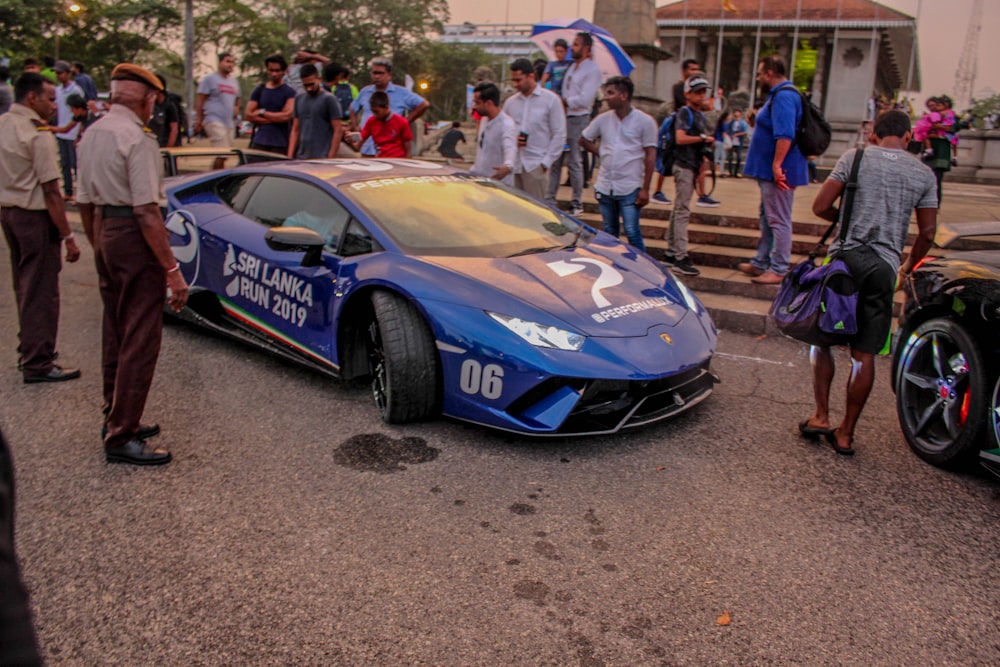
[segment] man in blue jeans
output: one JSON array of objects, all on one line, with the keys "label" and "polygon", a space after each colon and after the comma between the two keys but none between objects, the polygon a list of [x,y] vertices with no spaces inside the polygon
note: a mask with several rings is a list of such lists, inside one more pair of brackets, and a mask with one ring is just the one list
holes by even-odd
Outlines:
[{"label": "man in blue jeans", "polygon": [[[765,103],[756,116],[755,129],[746,158],[744,174],[757,180],[761,193],[760,239],[755,257],[749,261],[738,264],[737,268],[752,277],[752,282],[760,284],[779,284],[789,269],[792,243],[792,227],[791,214],[795,188],[809,183],[807,162],[794,140],[803,112],[801,96],[787,77],[785,61],[779,56],[771,55],[762,59],[757,68],[757,81],[769,94]],[[790,92],[780,92],[787,88]]]},{"label": "man in blue jeans", "polygon": [[604,100],[610,110],[598,115],[582,132],[579,142],[584,149],[600,156],[602,165],[594,188],[603,220],[604,231],[618,238],[620,229],[619,220],[623,221],[630,244],[640,250],[645,250],[639,222],[639,209],[648,203],[650,182],[655,168],[657,141],[657,125],[648,114],[632,107],[634,85],[630,77],[616,76],[608,79],[605,85]]}]

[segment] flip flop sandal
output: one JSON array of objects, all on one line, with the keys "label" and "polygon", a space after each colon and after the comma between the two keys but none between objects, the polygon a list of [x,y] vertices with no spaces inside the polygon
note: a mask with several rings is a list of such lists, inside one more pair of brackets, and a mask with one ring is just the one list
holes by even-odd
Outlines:
[{"label": "flip flop sandal", "polygon": [[[852,446],[844,447],[839,446],[834,431],[830,431],[824,436],[827,441],[838,454],[848,456],[852,456],[856,453]],[[850,444],[853,445],[853,437]]]},{"label": "flip flop sandal", "polygon": [[834,429],[811,426],[810,427],[808,419],[799,423],[798,426],[800,433],[803,437],[814,439],[824,437],[833,432]]}]

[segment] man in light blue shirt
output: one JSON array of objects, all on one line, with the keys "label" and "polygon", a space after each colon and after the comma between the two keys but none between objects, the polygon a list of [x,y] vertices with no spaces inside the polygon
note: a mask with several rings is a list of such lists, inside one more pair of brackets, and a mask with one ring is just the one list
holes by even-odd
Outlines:
[{"label": "man in light blue shirt", "polygon": [[[392,65],[388,59],[377,57],[370,61],[369,66],[370,75],[373,83],[361,89],[350,107],[350,116],[351,130],[358,133],[372,115],[369,103],[372,94],[378,91],[388,94],[390,110],[406,119],[409,124],[417,119],[429,108],[429,104],[424,98],[402,86],[391,83]],[[374,156],[376,152],[374,143],[370,138],[363,144],[361,152],[366,156]]]}]

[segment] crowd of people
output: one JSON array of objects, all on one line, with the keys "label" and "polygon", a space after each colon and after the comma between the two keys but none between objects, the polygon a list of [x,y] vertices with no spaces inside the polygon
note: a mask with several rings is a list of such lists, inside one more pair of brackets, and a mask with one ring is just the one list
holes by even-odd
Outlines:
[{"label": "crowd of people", "polygon": [[[61,243],[68,262],[80,256],[64,210],[66,202],[78,202],[87,236],[95,249],[105,307],[104,342],[105,405],[103,438],[109,462],[162,463],[170,454],[145,444],[160,428],[139,423],[159,344],[159,330],[145,326],[142,316],[164,306],[160,287],[143,294],[124,287],[121,276],[140,276],[150,284],[170,286],[172,306],[182,307],[187,288],[162,234],[162,188],[157,147],[178,145],[187,133],[180,101],[167,90],[163,77],[133,65],[118,66],[112,74],[111,105],[99,101],[96,87],[82,64],[55,60],[46,67],[29,58],[12,91],[10,112],[0,116],[1,141],[0,202],[4,232],[11,250],[21,328],[19,363],[25,382],[59,382],[79,377],[79,370],[57,364],[55,347]],[[817,180],[794,139],[805,105],[801,94],[777,94],[794,88],[781,56],[766,56],[758,63],[756,79],[764,94],[756,109],[730,108],[721,89],[713,91],[695,59],[683,62],[683,77],[673,88],[675,112],[658,130],[653,118],[633,105],[634,83],[626,76],[604,79],[592,56],[593,36],[580,31],[571,43],[556,42],[557,60],[544,64],[518,58],[509,65],[511,93],[505,100],[499,85],[486,80],[475,86],[471,100],[477,123],[472,175],[497,179],[553,206],[565,167],[571,189],[570,213],[582,213],[581,191],[589,185],[588,154],[601,161],[594,189],[605,231],[617,236],[623,227],[632,247],[645,249],[638,213],[650,200],[671,203],[662,190],[664,178],[673,177],[674,197],[663,262],[673,273],[699,275],[688,251],[689,206],[719,206],[705,186],[713,167],[721,176],[754,178],[760,192],[760,233],[755,256],[735,267],[759,285],[778,285],[790,269],[792,240],[791,210],[797,188]],[[359,89],[350,83],[351,71],[313,51],[299,50],[289,63],[280,53],[264,58],[265,81],[253,88],[244,107],[233,55],[220,53],[217,69],[198,84],[191,131],[218,147],[231,147],[241,120],[251,125],[250,144],[256,149],[302,159],[350,156],[412,157],[414,123],[430,106],[422,96],[392,81],[392,61],[377,56],[367,64],[371,83]],[[911,133],[937,180],[935,206],[940,200],[940,181],[956,144],[955,119],[948,98],[934,97]],[[463,159],[456,146],[466,140],[457,122],[442,137],[440,151],[447,159]],[[674,146],[669,170],[658,154],[668,124]],[[137,146],[119,170],[94,167],[122,159],[121,145]],[[595,113],[595,101],[603,86],[604,113]],[[713,130],[705,114],[714,110],[717,118]],[[918,209],[930,201],[922,192]]]}]

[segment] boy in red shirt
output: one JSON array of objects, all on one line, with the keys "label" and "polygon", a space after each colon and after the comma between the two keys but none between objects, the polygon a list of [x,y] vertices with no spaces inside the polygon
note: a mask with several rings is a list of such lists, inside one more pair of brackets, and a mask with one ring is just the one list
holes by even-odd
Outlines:
[{"label": "boy in red shirt", "polygon": [[362,144],[366,141],[368,137],[372,137],[377,149],[377,157],[388,158],[394,157],[403,158],[410,157],[411,145],[413,135],[409,123],[401,116],[392,112],[389,107],[389,99],[387,94],[381,91],[376,91],[370,97],[370,107],[373,114],[366,123],[360,134],[355,134],[346,140],[355,151],[359,151]]}]

